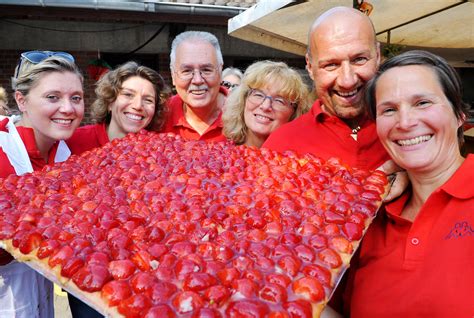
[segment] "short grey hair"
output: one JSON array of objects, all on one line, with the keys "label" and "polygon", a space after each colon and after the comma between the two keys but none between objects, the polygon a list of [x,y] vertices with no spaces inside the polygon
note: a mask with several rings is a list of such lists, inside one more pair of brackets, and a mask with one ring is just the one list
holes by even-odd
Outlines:
[{"label": "short grey hair", "polygon": [[182,43],[189,40],[194,40],[199,41],[206,42],[212,45],[215,49],[218,63],[222,66],[223,64],[223,59],[221,49],[218,40],[215,35],[208,32],[202,31],[187,31],[177,35],[173,41],[171,46],[170,61],[170,68],[172,71],[176,60],[176,51],[178,46]]},{"label": "short grey hair", "polygon": [[229,68],[224,69],[222,73],[222,78],[227,77],[225,76],[233,75],[237,77],[241,80],[243,76],[243,73],[237,68],[231,67],[227,67]]}]

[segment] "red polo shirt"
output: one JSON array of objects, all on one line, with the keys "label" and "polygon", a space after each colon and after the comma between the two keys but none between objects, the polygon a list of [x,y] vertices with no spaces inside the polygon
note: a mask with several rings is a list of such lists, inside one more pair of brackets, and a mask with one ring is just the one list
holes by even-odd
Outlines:
[{"label": "red polo shirt", "polygon": [[[48,161],[46,162],[41,155],[39,149],[37,148],[33,129],[28,127],[18,126],[16,128],[25,146],[33,168],[33,170],[41,170],[45,165],[54,163],[55,158],[57,149],[59,142],[56,142],[50,150],[48,156]],[[10,163],[9,159],[0,147],[0,178],[4,178],[11,174],[15,174],[14,167]],[[7,120],[0,121],[0,131],[8,131],[6,127],[7,122]]]},{"label": "red polo shirt", "polygon": [[[166,121],[161,132],[165,133],[172,132],[188,140],[220,141],[225,141],[226,139],[222,132],[223,125],[222,120],[222,111],[218,117],[205,132],[201,135],[188,123],[185,117],[183,107],[183,101],[178,94],[170,98],[167,105],[169,110]],[[227,96],[228,92],[225,88],[221,87],[219,92]]]},{"label": "red polo shirt", "polygon": [[311,153],[326,160],[332,157],[337,157],[351,166],[366,169],[374,169],[378,167],[390,158],[377,137],[375,122],[367,120],[361,125],[361,129],[357,134],[357,141],[351,137],[351,128],[336,116],[332,116],[322,111],[320,101],[321,100],[317,100],[309,112],[290,122],[285,124],[271,134],[263,145],[265,147],[282,152],[286,150],[291,150],[300,154]]},{"label": "red polo shirt", "polygon": [[428,198],[413,223],[400,217],[403,208],[409,198],[409,192],[385,207],[386,211],[381,212],[369,229],[362,242],[360,258],[352,282],[348,291],[350,302],[350,313],[352,317],[474,317],[474,154],[469,156],[451,178]]},{"label": "red polo shirt", "polygon": [[102,124],[88,125],[77,128],[71,138],[66,141],[67,144],[72,154],[80,154],[84,152],[104,145],[109,142],[109,138],[106,129],[105,123],[100,123]]}]

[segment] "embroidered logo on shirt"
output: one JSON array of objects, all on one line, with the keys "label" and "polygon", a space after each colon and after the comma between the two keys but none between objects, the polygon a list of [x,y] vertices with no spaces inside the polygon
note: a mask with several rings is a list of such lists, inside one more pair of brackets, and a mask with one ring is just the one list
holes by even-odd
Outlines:
[{"label": "embroidered logo on shirt", "polygon": [[463,221],[455,224],[453,228],[451,229],[449,233],[444,239],[459,238],[470,236],[474,236],[474,229],[467,221]]}]

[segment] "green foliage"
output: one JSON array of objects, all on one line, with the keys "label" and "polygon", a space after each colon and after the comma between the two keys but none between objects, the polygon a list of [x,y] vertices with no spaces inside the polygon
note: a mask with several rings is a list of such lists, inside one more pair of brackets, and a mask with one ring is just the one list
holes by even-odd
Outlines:
[{"label": "green foliage", "polygon": [[395,56],[401,53],[404,47],[404,46],[397,44],[384,44],[382,48],[382,55],[386,58],[390,58]]}]

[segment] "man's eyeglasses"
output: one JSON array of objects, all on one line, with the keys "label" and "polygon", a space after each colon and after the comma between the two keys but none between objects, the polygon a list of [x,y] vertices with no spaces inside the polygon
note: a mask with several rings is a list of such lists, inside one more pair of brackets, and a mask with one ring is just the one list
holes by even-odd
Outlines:
[{"label": "man's eyeglasses", "polygon": [[217,69],[209,66],[210,67],[204,67],[199,69],[187,68],[180,69],[176,71],[175,72],[180,79],[185,80],[191,80],[195,75],[197,71],[203,79],[209,80],[213,79],[217,74]]},{"label": "man's eyeglasses", "polygon": [[221,84],[221,86],[223,86],[230,90],[232,90],[234,88],[239,86],[239,84],[233,84],[227,81],[222,81]]},{"label": "man's eyeglasses", "polygon": [[69,61],[74,63],[75,61],[74,57],[70,54],[66,52],[46,51],[27,51],[29,52],[25,52],[21,53],[20,61],[19,62],[17,67],[15,76],[13,77],[17,78],[19,74],[18,74],[21,68],[21,63],[25,60],[33,64],[37,64],[48,58],[52,56],[58,56],[63,58]]},{"label": "man's eyeglasses", "polygon": [[296,106],[296,102],[290,101],[284,98],[280,97],[274,97],[266,95],[261,91],[257,89],[251,89],[248,96],[248,101],[257,106],[259,106],[264,103],[266,99],[270,99],[271,107],[276,111],[285,111],[290,109],[294,109]]}]

